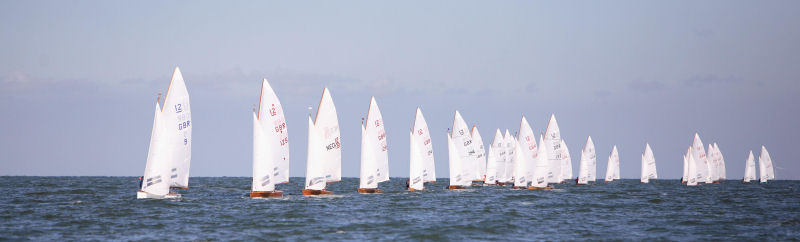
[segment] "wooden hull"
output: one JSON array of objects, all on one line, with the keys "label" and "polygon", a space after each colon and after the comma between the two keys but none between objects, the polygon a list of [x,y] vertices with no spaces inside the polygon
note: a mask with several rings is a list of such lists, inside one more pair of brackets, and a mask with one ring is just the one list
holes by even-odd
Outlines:
[{"label": "wooden hull", "polygon": [[538,187],[530,186],[526,189],[531,190],[549,190],[554,189],[550,186],[542,187]]},{"label": "wooden hull", "polygon": [[357,191],[362,194],[371,194],[382,193],[384,192],[380,189],[374,188],[358,188]]},{"label": "wooden hull", "polygon": [[423,190],[419,190],[412,188],[408,188],[408,191],[421,191]]},{"label": "wooden hull", "polygon": [[181,187],[174,186],[169,187],[172,189],[181,189],[188,190],[189,188],[190,187],[185,187],[181,186]]},{"label": "wooden hull", "polygon": [[278,197],[282,197],[283,193],[282,191],[276,191],[252,191],[249,196],[252,198],[261,198]]},{"label": "wooden hull", "polygon": [[513,186],[512,189],[517,190],[522,190],[527,189],[527,187]]},{"label": "wooden hull", "polygon": [[325,190],[317,190],[303,189],[302,192],[303,195],[329,195],[333,194],[332,192]]},{"label": "wooden hull", "polygon": [[448,189],[453,190],[462,190],[466,188],[463,186],[454,185],[450,185],[449,187],[448,185]]},{"label": "wooden hull", "polygon": [[719,184],[722,182],[718,181],[713,181],[712,184]]}]

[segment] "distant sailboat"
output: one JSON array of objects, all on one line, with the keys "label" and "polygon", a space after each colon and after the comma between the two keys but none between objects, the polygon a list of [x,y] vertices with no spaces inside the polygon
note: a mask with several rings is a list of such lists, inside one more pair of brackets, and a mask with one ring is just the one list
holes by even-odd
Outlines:
[{"label": "distant sailboat", "polygon": [[561,140],[562,154],[562,166],[561,164],[562,172],[562,180],[561,182],[568,180],[572,181],[571,180],[573,173],[571,155],[570,157],[569,151],[564,139]]},{"label": "distant sailboat", "polygon": [[473,125],[470,133],[473,140],[472,147],[473,151],[474,151],[472,155],[473,159],[473,165],[475,168],[474,172],[473,181],[485,182],[487,166],[487,161],[485,148],[483,143],[482,138],[478,130],[476,125]]},{"label": "distant sailboat", "polygon": [[756,168],[755,159],[752,150],[750,150],[748,156],[746,160],[745,172],[743,178],[743,183],[748,183],[752,180],[756,180],[757,179],[756,174]]},{"label": "distant sailboat", "polygon": [[719,183],[718,166],[718,159],[716,153],[714,149],[713,144],[709,143],[708,145],[708,149],[706,153],[708,162],[707,166],[709,173],[709,179],[713,184]]},{"label": "distant sailboat", "polygon": [[505,161],[502,178],[500,179],[503,185],[514,184],[514,171],[516,155],[515,153],[516,149],[516,138],[511,135],[508,129],[506,129],[503,138],[505,145]]},{"label": "distant sailboat", "polygon": [[360,178],[360,184],[357,191],[360,193],[382,193],[382,190],[377,188],[379,182],[389,181],[388,158],[388,147],[386,139],[386,134],[381,113],[374,97],[371,98],[365,125],[362,123],[361,163]]},{"label": "distant sailboat", "polygon": [[[547,190],[553,188],[548,185],[548,174],[552,171],[549,167],[550,163],[548,159],[548,152],[547,148],[543,145],[539,145],[536,152],[534,160],[535,160],[535,168],[531,182],[531,184],[528,189],[536,190],[543,189]],[[544,134],[540,134],[539,144],[544,144]]]},{"label": "distant sailboat", "polygon": [[305,187],[302,191],[303,195],[321,195],[332,194],[332,192],[325,190],[327,182],[337,182],[341,180],[341,144],[339,124],[335,106],[329,91],[326,87],[322,95],[315,119],[312,121],[310,114],[308,118],[308,127],[309,125],[306,176]]},{"label": "distant sailboat", "polygon": [[695,133],[692,145],[694,159],[697,163],[698,174],[703,177],[703,178],[697,182],[700,182],[712,183],[711,177],[708,170],[708,161],[706,152],[698,133]]},{"label": "distant sailboat", "polygon": [[428,127],[420,109],[421,108],[417,108],[414,123],[410,135],[410,167],[409,190],[424,190],[424,182],[436,182],[434,159],[432,143]]},{"label": "distant sailboat", "polygon": [[725,180],[726,178],[726,169],[724,157],[722,153],[719,148],[718,144],[714,141],[714,149],[716,154],[717,160],[717,171],[718,179],[720,182]]},{"label": "distant sailboat", "polygon": [[605,182],[610,182],[614,180],[615,179],[620,179],[620,164],[618,151],[616,145],[614,145],[610,154],[608,158],[607,171],[605,177]]},{"label": "distant sailboat", "polygon": [[775,180],[774,170],[771,158],[766,148],[762,145],[761,152],[759,158],[759,162],[760,182],[765,183],[769,180]]},{"label": "distant sailboat", "polygon": [[170,187],[183,188],[188,188],[189,165],[191,158],[191,116],[188,93],[180,70],[176,66],[164,102],[166,108],[162,108],[157,99],[153,126],[145,171],[142,184],[136,198],[171,198],[180,197],[180,194],[168,192]]},{"label": "distant sailboat", "polygon": [[525,117],[523,116],[520,123],[519,134],[515,143],[514,160],[514,165],[513,169],[514,173],[514,189],[526,189],[533,175],[531,171],[534,168],[536,160],[538,156],[538,150],[533,132]]},{"label": "distant sailboat", "polygon": [[693,147],[690,146],[687,150],[687,154],[684,156],[686,161],[687,167],[688,180],[686,181],[686,185],[689,186],[697,186],[699,180],[704,179],[702,175],[698,173],[698,171],[697,166],[698,166],[697,162],[694,158],[693,152],[694,153]]},{"label": "distant sailboat", "polygon": [[563,154],[562,147],[562,139],[560,135],[560,131],[554,114],[551,114],[544,136],[544,143],[540,143],[539,145],[546,149],[547,155],[543,157],[548,160],[549,164],[548,180],[547,178],[548,183],[559,183],[567,177],[562,177],[562,168],[561,166],[563,162],[562,158]]},{"label": "distant sailboat", "polygon": [[588,184],[590,182],[596,182],[596,154],[594,145],[590,135],[589,136],[583,149],[581,155],[579,175],[577,182],[577,184],[582,185]]},{"label": "distant sailboat", "polygon": [[278,197],[282,196],[282,191],[275,191],[275,184],[288,183],[289,163],[289,148],[288,131],[282,107],[277,97],[266,78],[262,80],[261,93],[258,108],[254,114],[253,146],[253,176],[250,197]]},{"label": "distant sailboat", "polygon": [[499,128],[495,131],[495,135],[490,145],[487,157],[486,174],[485,184],[490,185],[494,185],[498,183],[501,178],[504,169],[505,157],[505,141],[501,132]]},{"label": "distant sailboat", "polygon": [[466,123],[458,111],[456,111],[451,132],[447,135],[448,143],[448,147],[450,184],[447,189],[465,189],[468,185],[470,187],[473,176],[469,175],[474,171],[474,167],[468,166],[475,163],[469,152],[472,150],[472,138],[467,127]]},{"label": "distant sailboat", "polygon": [[642,156],[642,169],[640,183],[648,183],[650,179],[657,179],[656,163],[653,152],[651,148],[647,142],[646,145],[645,150]]},{"label": "distant sailboat", "polygon": [[[681,184],[685,184],[688,182],[689,178],[689,164],[688,157],[692,156],[691,149],[687,149],[687,153],[683,155],[683,174],[681,180]],[[691,148],[691,147],[692,146],[688,147]]]}]

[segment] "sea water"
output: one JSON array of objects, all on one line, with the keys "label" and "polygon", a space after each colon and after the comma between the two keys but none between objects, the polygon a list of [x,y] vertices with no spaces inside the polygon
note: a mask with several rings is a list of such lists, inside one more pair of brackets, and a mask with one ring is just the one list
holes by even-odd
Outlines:
[{"label": "sea water", "polygon": [[257,240],[581,240],[585,239],[604,240],[616,239],[627,240],[665,239],[670,240],[800,240],[800,181],[771,181],[766,184],[743,184],[738,179],[693,187],[681,186],[678,180],[655,180],[648,184],[640,184],[638,180],[624,180],[605,183],[601,180],[590,185],[556,184],[554,190],[512,190],[508,187],[483,186],[457,191],[446,190],[448,179],[440,179],[434,184],[426,184],[426,191],[410,192],[405,190],[407,178],[394,178],[380,185],[385,194],[357,194],[358,178],[348,178],[328,185],[334,196],[301,196],[303,178],[291,178],[290,183],[277,185],[284,193],[284,198],[252,199],[248,197],[251,181],[249,177],[191,177],[189,190],[181,191],[183,198],[172,200],[136,200],[137,177],[0,177],[0,240]]}]

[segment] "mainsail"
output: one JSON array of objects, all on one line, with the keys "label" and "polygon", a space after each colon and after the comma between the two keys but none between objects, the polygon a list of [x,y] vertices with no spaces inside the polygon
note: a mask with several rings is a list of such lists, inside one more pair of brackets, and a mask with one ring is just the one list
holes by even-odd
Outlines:
[{"label": "mainsail", "polygon": [[505,158],[506,156],[505,163],[503,173],[501,181],[504,183],[509,183],[514,181],[515,172],[514,172],[516,156],[515,151],[516,153],[516,138],[511,135],[508,129],[506,129],[503,137],[505,145]]},{"label": "mainsail", "polygon": [[724,157],[722,153],[719,148],[718,144],[714,141],[714,147],[718,161],[717,167],[718,171],[717,172],[719,179],[720,180],[725,180],[726,178],[726,169]]},{"label": "mainsail", "polygon": [[[548,159],[546,146],[540,145],[537,148],[535,156],[535,169],[533,172],[533,176],[531,180],[531,186],[537,188],[542,188],[547,187],[548,183],[549,183],[548,176],[551,170],[549,167],[550,164]],[[544,144],[543,134],[540,134],[539,144]]]},{"label": "mainsail", "polygon": [[708,161],[706,152],[698,133],[696,132],[692,143],[694,160],[699,164],[697,164],[698,174],[703,178],[697,182],[703,182],[710,183],[712,182],[711,177],[708,170]]},{"label": "mainsail", "polygon": [[608,158],[607,171],[605,177],[605,181],[608,182],[612,181],[615,179],[620,179],[620,171],[619,156],[618,151],[616,145],[614,145],[610,154]]},{"label": "mainsail", "polygon": [[476,125],[473,125],[470,133],[473,140],[473,144],[472,148],[474,152],[472,156],[473,158],[473,167],[475,168],[474,173],[473,180],[480,181],[485,181],[486,175],[487,165],[487,161],[485,148],[483,143],[482,138],[478,130]]},{"label": "mainsail", "polygon": [[[533,181],[533,171],[535,168],[538,157],[538,149],[532,129],[524,116],[523,116],[521,120],[518,137],[516,143],[514,167],[514,187],[526,187],[529,183]],[[547,183],[544,179],[545,173],[541,177],[542,179],[533,183]]]},{"label": "mainsail", "polygon": [[191,114],[190,107],[189,94],[179,68],[176,67],[173,74],[164,102],[161,112],[161,117],[166,129],[166,137],[165,144],[170,150],[170,187],[188,188],[189,170],[191,158],[192,132]]},{"label": "mainsail", "polygon": [[685,159],[688,166],[687,167],[688,179],[686,183],[687,186],[695,186],[697,185],[699,180],[703,179],[703,178],[698,172],[697,166],[698,166],[697,162],[694,158],[693,152],[693,147],[690,146],[687,150],[687,154],[685,155]]},{"label": "mainsail", "polygon": [[562,175],[561,173],[562,180],[571,180],[573,173],[571,155],[570,157],[569,151],[564,139],[562,139],[561,141],[562,153],[562,157],[561,155],[562,161],[561,169]]},{"label": "mainsail", "polygon": [[388,147],[386,139],[386,134],[381,113],[374,97],[371,98],[365,125],[362,125],[361,159],[360,182],[359,188],[377,188],[378,183],[389,180],[388,159]]},{"label": "mainsail", "polygon": [[759,160],[760,182],[764,183],[765,182],[775,179],[774,170],[771,158],[766,148],[762,144],[761,154],[760,152]]},{"label": "mainsail", "polygon": [[580,184],[587,184],[596,181],[596,154],[594,145],[590,135],[589,136],[583,149],[581,155],[579,175],[577,183]]}]

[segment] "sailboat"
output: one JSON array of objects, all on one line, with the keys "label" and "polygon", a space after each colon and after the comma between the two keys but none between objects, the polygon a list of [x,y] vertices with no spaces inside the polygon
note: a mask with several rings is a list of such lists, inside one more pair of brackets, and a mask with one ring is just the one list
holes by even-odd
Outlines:
[{"label": "sailboat", "polygon": [[501,178],[501,174],[503,173],[505,160],[505,144],[503,136],[499,128],[495,131],[495,135],[490,145],[487,158],[486,171],[486,178],[484,183],[488,185],[496,185]]},{"label": "sailboat", "polygon": [[323,195],[332,194],[332,192],[325,190],[327,182],[328,183],[341,181],[341,144],[339,124],[334,103],[328,89],[324,88],[316,116],[313,121],[310,114],[308,118],[308,126],[309,128],[308,139],[307,162],[305,188],[301,191],[303,195]]},{"label": "sailboat", "polygon": [[690,157],[692,153],[691,152],[691,145],[688,150],[687,148],[687,152],[683,157],[683,174],[681,180],[681,184],[685,184],[688,182],[689,178],[689,163],[688,157]]},{"label": "sailboat", "polygon": [[426,122],[419,107],[418,107],[416,111],[414,123],[410,135],[410,163],[409,190],[424,190],[424,182],[436,182],[433,149],[431,139],[428,127]]},{"label": "sailboat", "polygon": [[505,144],[505,162],[501,180],[501,185],[506,185],[514,183],[514,171],[516,155],[515,156],[516,146],[516,138],[511,135],[507,128],[504,133],[503,139]]},{"label": "sailboat", "polygon": [[562,147],[562,141],[559,128],[554,114],[551,114],[544,136],[544,143],[540,143],[539,145],[546,149],[547,155],[543,157],[548,160],[549,164],[548,180],[547,178],[548,183],[559,183],[566,177],[562,177],[562,154],[563,156]]},{"label": "sailboat", "polygon": [[697,160],[694,159],[694,152],[693,147],[689,146],[687,152],[684,158],[686,161],[687,167],[686,167],[688,179],[685,184],[688,186],[697,186],[699,180],[704,179],[702,175],[698,173],[697,165]]},{"label": "sailboat", "polygon": [[720,183],[719,182],[718,167],[718,159],[712,143],[708,143],[707,157],[708,163],[707,165],[709,173],[709,180],[711,180],[711,183],[716,184]]},{"label": "sailboat", "polygon": [[468,127],[459,112],[455,111],[454,119],[452,129],[447,136],[448,142],[449,169],[450,183],[447,189],[465,189],[466,187],[471,185],[473,169],[470,165],[475,163],[469,152],[472,151],[472,137],[469,133]]},{"label": "sailboat", "polygon": [[726,178],[726,168],[723,154],[722,153],[719,148],[718,144],[715,141],[713,145],[714,146],[714,150],[716,155],[717,161],[717,169],[718,181],[721,182],[725,180]]},{"label": "sailboat", "polygon": [[698,172],[703,178],[697,182],[712,183],[711,177],[708,170],[708,161],[706,152],[698,133],[695,133],[692,145],[693,149],[693,155],[696,162],[698,162],[697,166]]},{"label": "sailboat", "polygon": [[533,172],[533,176],[531,180],[531,185],[527,188],[530,190],[542,190],[540,189],[548,190],[553,188],[548,185],[549,181],[548,178],[548,174],[552,171],[549,167],[550,163],[548,159],[548,150],[544,145],[540,145],[545,143],[544,138],[544,134],[540,134],[539,145],[536,154],[534,154],[535,165],[535,169]]},{"label": "sailboat", "polygon": [[647,142],[646,144],[645,151],[643,152],[641,161],[642,167],[640,183],[648,183],[650,179],[657,179],[657,173],[655,160],[653,152],[651,148]]},{"label": "sailboat", "polygon": [[590,135],[589,136],[583,149],[581,155],[579,175],[576,183],[579,185],[584,185],[596,181],[596,154],[594,145]]},{"label": "sailboat", "polygon": [[278,197],[282,196],[282,191],[275,190],[275,184],[288,183],[289,165],[289,152],[288,131],[282,107],[278,98],[265,77],[262,81],[261,93],[258,108],[253,115],[254,124],[253,133],[253,176],[250,197]]},{"label": "sailboat", "polygon": [[374,97],[371,97],[366,122],[361,128],[362,133],[361,152],[360,186],[357,190],[360,193],[382,193],[382,190],[377,188],[379,182],[389,181],[388,158],[388,147],[386,139],[386,134],[381,113]]},{"label": "sailboat", "polygon": [[473,181],[478,182],[485,182],[487,166],[487,161],[485,148],[483,144],[482,138],[478,130],[476,125],[473,126],[470,132],[473,141],[472,146],[473,152],[472,157],[474,170],[473,175]]},{"label": "sailboat", "polygon": [[562,154],[561,158],[562,162],[561,169],[562,173],[561,175],[562,179],[561,183],[565,182],[567,180],[571,180],[572,175],[573,173],[571,155],[570,157],[569,151],[564,139],[562,137],[561,144],[562,150]]},{"label": "sailboat", "polygon": [[191,158],[191,116],[188,93],[180,70],[176,66],[164,102],[164,109],[160,104],[160,96],[157,100],[146,166],[141,187],[137,192],[137,198],[154,198],[156,199],[181,197],[176,193],[170,193],[170,187],[188,188],[188,179],[189,165]]},{"label": "sailboat", "polygon": [[743,183],[748,183],[752,180],[756,180],[756,166],[754,156],[752,150],[750,150],[748,156],[746,160],[745,172],[743,178]]},{"label": "sailboat", "polygon": [[610,182],[614,180],[615,179],[620,179],[620,164],[618,151],[616,145],[614,145],[610,154],[608,158],[607,171],[605,177],[605,182]]},{"label": "sailboat", "polygon": [[766,148],[762,144],[761,154],[760,152],[759,160],[760,182],[765,184],[769,180],[775,180],[774,170],[771,158]]},{"label": "sailboat", "polygon": [[518,135],[515,144],[514,157],[514,165],[513,169],[514,173],[513,178],[514,182],[513,189],[526,189],[533,174],[529,171],[534,168],[536,159],[538,156],[538,150],[533,132],[525,117],[522,116]]}]

